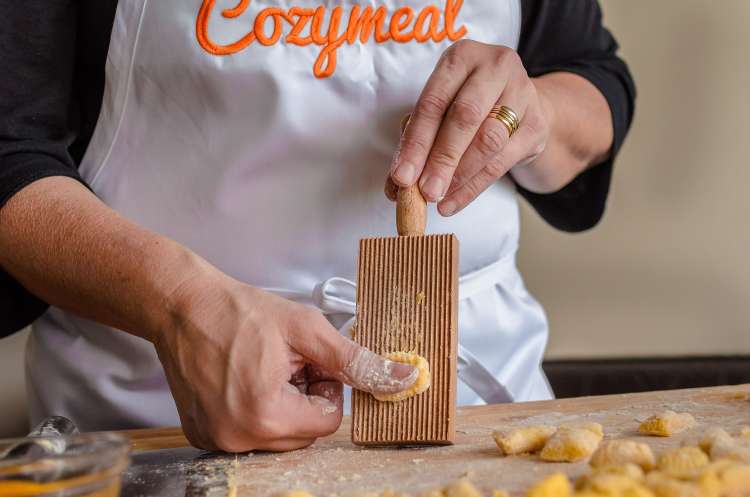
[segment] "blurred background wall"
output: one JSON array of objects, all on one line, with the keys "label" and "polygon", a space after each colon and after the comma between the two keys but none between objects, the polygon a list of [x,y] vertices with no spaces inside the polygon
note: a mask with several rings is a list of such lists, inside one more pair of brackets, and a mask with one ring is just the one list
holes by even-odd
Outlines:
[{"label": "blurred background wall", "polygon": [[548,358],[573,358],[729,354],[750,354],[750,35],[746,28],[750,13],[750,1],[728,0],[718,4],[709,0],[602,0],[605,21],[620,41],[621,53],[631,66],[639,91],[635,124],[616,165],[613,189],[605,218],[599,227],[585,234],[567,235],[548,228],[528,207],[524,208],[520,262],[528,286],[546,307],[551,325]]},{"label": "blurred background wall", "polygon": [[[750,36],[746,29],[750,8],[748,0],[724,0],[720,5],[710,0],[603,0],[605,20],[617,37],[638,83],[639,96],[636,122],[617,164],[607,215],[599,227],[585,234],[569,235],[552,230],[524,205],[520,261],[528,286],[547,308],[552,329],[548,353],[551,359],[750,354],[750,123]],[[0,342],[0,437],[26,432],[22,368],[24,334]]]}]

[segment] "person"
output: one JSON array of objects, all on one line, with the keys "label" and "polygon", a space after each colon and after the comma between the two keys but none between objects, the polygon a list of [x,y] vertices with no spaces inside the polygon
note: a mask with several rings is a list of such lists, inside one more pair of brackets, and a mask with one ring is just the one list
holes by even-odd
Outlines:
[{"label": "person", "polygon": [[[461,404],[545,399],[553,396],[540,366],[548,332],[543,310],[525,288],[515,263],[519,229],[518,192],[554,227],[571,232],[595,226],[603,213],[614,160],[633,118],[634,85],[595,0],[480,0],[336,2],[301,0],[290,7],[245,0],[32,0],[0,6],[0,47],[0,243],[2,332],[7,335],[33,322],[26,358],[31,420],[54,414],[69,416],[83,430],[182,425],[191,443],[201,448],[240,451],[255,449],[288,450],[305,446],[338,428],[344,412],[342,382],[373,393],[406,390],[416,378],[414,368],[389,362],[338,333],[352,321],[357,244],[360,238],[394,235],[395,189],[417,184],[429,204],[429,232],[455,233],[461,242],[459,327],[461,347],[458,399]],[[405,113],[412,115],[402,136],[398,125]]]}]

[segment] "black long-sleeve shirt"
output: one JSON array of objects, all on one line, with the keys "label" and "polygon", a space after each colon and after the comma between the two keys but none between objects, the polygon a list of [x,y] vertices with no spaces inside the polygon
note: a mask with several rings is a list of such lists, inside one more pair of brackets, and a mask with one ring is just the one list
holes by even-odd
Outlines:
[{"label": "black long-sleeve shirt", "polygon": [[[0,3],[0,208],[17,192],[38,179],[53,176],[68,176],[82,181],[77,169],[93,133],[101,106],[105,83],[104,70],[117,0],[27,0],[23,2],[4,1]],[[602,216],[606,202],[614,159],[625,138],[633,117],[635,88],[627,66],[617,55],[617,42],[603,26],[598,0],[522,0],[523,17],[518,51],[531,77],[560,70],[575,73],[592,82],[606,98],[613,117],[614,141],[610,159],[584,172],[560,191],[550,194],[536,194],[519,187],[519,192],[548,223],[563,231],[582,231],[595,225]],[[49,306],[28,292],[8,274],[0,269],[0,337],[30,324]]]}]

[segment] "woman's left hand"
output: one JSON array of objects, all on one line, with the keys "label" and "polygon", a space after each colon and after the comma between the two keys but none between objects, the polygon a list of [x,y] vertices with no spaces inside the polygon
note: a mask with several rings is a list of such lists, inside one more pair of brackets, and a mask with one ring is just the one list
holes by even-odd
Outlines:
[{"label": "woman's left hand", "polygon": [[[508,47],[490,45],[468,40],[460,40],[445,51],[425,86],[409,120],[394,158],[385,193],[394,200],[396,186],[407,187],[418,181],[425,200],[438,203],[439,212],[447,217],[461,210],[492,184],[515,167],[531,163],[544,151],[549,135],[549,106],[545,105],[516,52]],[[507,106],[517,114],[520,126],[510,139],[508,127],[499,120],[488,116],[494,106]]]}]

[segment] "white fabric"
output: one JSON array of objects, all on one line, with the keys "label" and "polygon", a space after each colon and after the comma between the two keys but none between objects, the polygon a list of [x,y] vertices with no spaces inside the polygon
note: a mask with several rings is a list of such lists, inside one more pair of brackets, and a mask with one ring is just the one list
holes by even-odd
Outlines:
[{"label": "white fabric", "polygon": [[[338,47],[336,71],[326,79],[315,78],[311,69],[321,47],[281,43],[263,47],[256,42],[240,53],[223,57],[208,54],[196,41],[196,18],[201,0],[120,0],[107,63],[107,84],[100,120],[81,167],[82,174],[102,200],[137,223],[181,242],[233,277],[321,307],[337,327],[351,319],[356,260],[359,238],[395,235],[395,208],[382,194],[383,182],[398,140],[399,118],[413,106],[426,80],[449,41],[418,43],[353,43]],[[477,393],[461,383],[457,397],[462,404],[491,401],[547,399],[552,395],[540,367],[548,329],[543,311],[526,290],[514,263],[518,240],[518,209],[514,186],[505,179],[496,183],[456,217],[442,218],[431,205],[428,232],[456,234],[460,242],[459,330],[464,362],[462,377],[476,383]],[[84,429],[173,425],[179,422],[162,370],[150,343],[52,308],[35,324],[26,357],[33,420],[52,414],[68,415]],[[456,22],[467,27],[467,39],[516,47],[520,28],[519,0],[466,0]],[[270,5],[288,9],[288,3],[253,2],[248,11],[235,19],[223,19],[218,12],[238,3],[219,0],[208,30],[216,42],[228,43],[245,35],[259,9]],[[300,0],[299,5],[353,8],[353,0]],[[416,0],[410,4],[416,12],[433,1]],[[390,13],[400,6],[393,0],[382,0]]]}]

